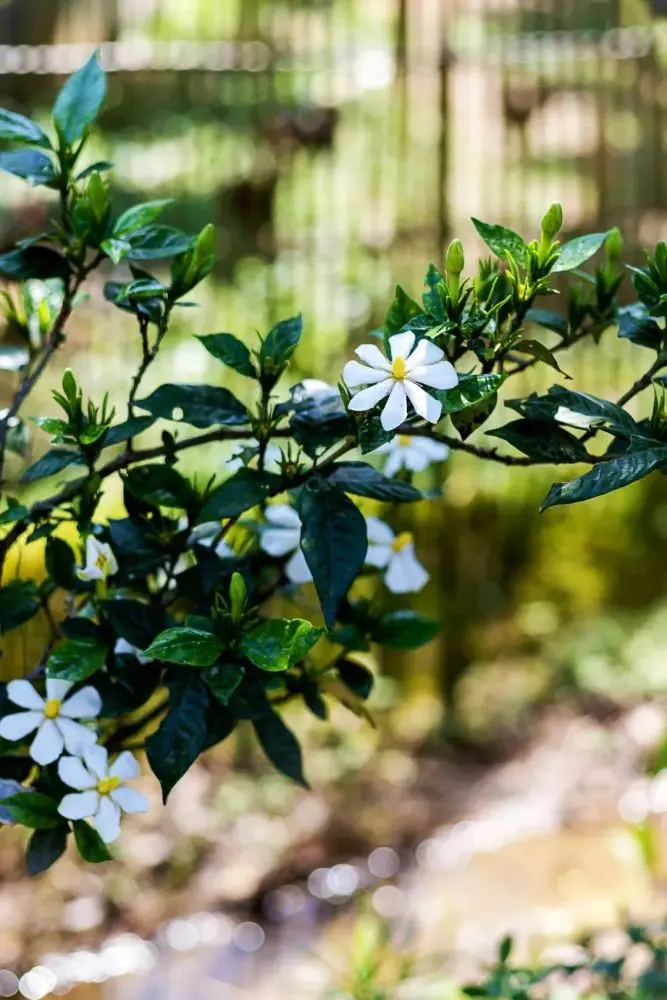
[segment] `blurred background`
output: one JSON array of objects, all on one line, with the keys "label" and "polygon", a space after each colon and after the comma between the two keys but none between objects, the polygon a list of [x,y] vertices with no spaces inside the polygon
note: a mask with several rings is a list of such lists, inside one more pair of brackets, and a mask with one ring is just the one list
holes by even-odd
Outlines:
[{"label": "blurred background", "polygon": [[[551,940],[666,913],[663,815],[667,810],[667,746],[665,742],[667,481],[661,475],[591,504],[537,514],[550,472],[507,469],[457,457],[446,465],[444,498],[397,515],[417,522],[418,551],[433,578],[413,604],[443,621],[442,635],[422,651],[367,658],[380,677],[370,708],[377,727],[338,710],[330,727],[298,713],[290,720],[308,744],[312,793],[304,794],[267,769],[243,735],[188,774],[164,811],[151,781],[145,782],[155,808],[123,829],[119,863],[85,872],[72,857],[34,884],[24,878],[17,836],[5,828],[0,846],[0,996],[20,993],[31,1000],[71,988],[79,1000],[153,998],[336,996],[365,1000],[397,995],[359,992],[346,979],[357,906],[385,920],[436,979],[415,979],[415,997],[454,997],[453,969],[474,970],[510,929],[530,956]],[[0,105],[45,119],[57,88],[99,46],[111,80],[109,97],[88,156],[116,164],[111,183],[118,212],[139,200],[174,197],[166,221],[193,232],[212,220],[216,225],[220,264],[198,295],[201,308],[183,312],[152,375],[154,382],[211,380],[207,355],[190,335],[229,330],[248,340],[279,318],[302,310],[307,333],[292,376],[314,375],[334,382],[349,351],[382,321],[397,281],[418,297],[424,271],[453,236],[463,238],[469,261],[482,252],[469,216],[505,223],[532,239],[551,200],[564,203],[566,235],[621,226],[630,262],[667,233],[667,2],[663,0],[0,0]],[[101,280],[76,315],[62,357],[99,397],[106,389],[120,402],[140,351],[132,322],[104,303]],[[647,365],[642,350],[610,335],[598,346],[581,344],[568,360],[574,387],[615,398]],[[46,195],[4,175],[0,183],[0,248],[40,230],[52,207]],[[43,638],[23,628],[4,640],[3,678],[29,670]],[[30,413],[50,413],[54,372],[31,398]],[[39,573],[41,554],[34,545],[22,555],[21,574]],[[47,442],[35,428],[25,450],[34,458]],[[1,372],[0,401],[12,394],[15,374]],[[549,385],[533,372],[516,394]],[[210,452],[208,467],[224,462],[225,453]],[[24,463],[17,456],[8,472],[18,478]]]}]

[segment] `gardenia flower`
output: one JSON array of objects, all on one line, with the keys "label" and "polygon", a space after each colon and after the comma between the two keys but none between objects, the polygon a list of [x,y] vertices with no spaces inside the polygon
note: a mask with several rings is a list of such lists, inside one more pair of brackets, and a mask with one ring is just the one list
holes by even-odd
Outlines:
[{"label": "gardenia flower", "polygon": [[312,580],[312,575],[300,546],[301,530],[301,522],[297,513],[291,506],[279,504],[267,507],[264,515],[270,526],[261,528],[260,547],[268,554],[275,557],[281,557],[293,553],[285,566],[285,572],[291,583],[298,584],[306,583]]},{"label": "gardenia flower", "polygon": [[101,697],[95,688],[88,686],[67,697],[74,682],[46,677],[46,700],[42,697],[27,679],[11,680],[7,686],[7,694],[11,702],[27,710],[6,716],[0,722],[0,737],[12,741],[19,741],[37,729],[29,751],[31,758],[37,763],[44,766],[57,760],[66,748],[69,753],[75,754],[96,742],[95,733],[74,719],[95,719],[101,712],[102,704]]},{"label": "gardenia flower", "polygon": [[423,338],[415,345],[416,335],[409,330],[389,338],[391,360],[387,359],[376,345],[361,345],[355,352],[366,364],[351,360],[344,366],[343,377],[350,390],[363,386],[369,387],[356,392],[349,404],[349,409],[355,411],[371,410],[383,399],[388,398],[380,416],[383,429],[390,431],[401,425],[407,417],[407,403],[409,399],[419,416],[433,424],[439,421],[442,411],[442,403],[424,391],[423,385],[441,390],[452,388],[458,384],[458,376],[450,362],[444,360],[444,352],[429,339]]},{"label": "gardenia flower", "polygon": [[78,578],[84,581],[105,580],[118,572],[118,563],[111,547],[106,543],[99,541],[94,535],[89,535],[86,540],[86,562],[85,566],[77,570]]},{"label": "gardenia flower", "polygon": [[397,537],[388,524],[375,517],[369,515],[366,519],[369,546],[365,563],[386,571],[383,578],[387,587],[392,593],[401,594],[420,591],[430,576],[417,559],[414,552],[413,535],[408,532],[402,532]]},{"label": "gardenia flower", "polygon": [[65,795],[58,808],[60,815],[71,820],[91,819],[104,843],[110,843],[119,836],[121,813],[142,813],[148,810],[148,800],[134,789],[126,787],[125,782],[140,776],[140,767],[134,755],[128,751],[122,752],[113,764],[109,765],[108,753],[105,747],[94,745],[83,750],[83,761],[78,757],[63,757],[59,762],[58,771],[61,781],[78,791]]},{"label": "gardenia flower", "polygon": [[374,453],[388,455],[383,470],[385,475],[391,477],[395,475],[404,468],[413,472],[422,472],[433,462],[442,462],[448,457],[450,450],[447,445],[424,436],[396,435],[393,440],[376,449]]}]

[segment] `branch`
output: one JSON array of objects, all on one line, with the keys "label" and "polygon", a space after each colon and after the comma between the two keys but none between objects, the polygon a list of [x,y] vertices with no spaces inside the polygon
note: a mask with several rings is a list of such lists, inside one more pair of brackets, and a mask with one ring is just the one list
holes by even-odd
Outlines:
[{"label": "branch", "polygon": [[590,463],[594,465],[606,460],[605,456],[588,455],[586,459],[569,462],[544,459],[534,459],[524,456],[515,456],[503,454],[496,448],[487,448],[474,445],[438,431],[429,425],[417,426],[408,424],[398,428],[396,434],[411,436],[423,436],[447,445],[451,449],[469,454],[481,459],[493,461],[508,466],[531,467],[541,465],[557,465]]}]

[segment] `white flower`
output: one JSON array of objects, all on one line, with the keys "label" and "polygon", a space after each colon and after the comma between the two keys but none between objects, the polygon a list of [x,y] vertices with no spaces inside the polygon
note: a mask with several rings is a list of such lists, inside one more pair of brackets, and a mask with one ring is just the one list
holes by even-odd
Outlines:
[{"label": "white flower", "polygon": [[[279,471],[282,454],[280,447],[274,444],[269,443],[265,449],[264,458],[264,469],[267,471]],[[243,444],[235,451],[230,459],[225,462],[225,466],[230,472],[234,473],[244,466],[244,463],[241,454],[244,448],[256,448],[259,446],[257,441],[253,439]],[[258,462],[258,457],[256,454],[249,463],[249,467],[253,468],[257,468]]]},{"label": "white flower", "polygon": [[260,544],[261,549],[273,557],[281,557],[293,553],[285,566],[285,572],[291,583],[298,584],[306,583],[312,580],[312,575],[300,546],[301,530],[301,521],[296,511],[289,505],[278,504],[267,507],[265,514],[266,519],[269,523],[269,527],[263,527],[261,531]]},{"label": "white flower", "polygon": [[104,842],[109,844],[119,836],[121,813],[139,813],[148,811],[148,801],[142,794],[131,788],[126,787],[125,782],[140,776],[139,763],[131,752],[124,750],[110,766],[107,749],[97,744],[83,750],[83,761],[78,757],[64,757],[59,761],[58,772],[62,782],[78,791],[64,796],[58,808],[60,814],[70,820],[92,819],[94,825]]},{"label": "white flower", "polygon": [[559,406],[554,416],[555,421],[577,428],[586,429],[590,428],[596,424],[602,422],[600,417],[583,415],[563,406]]},{"label": "white flower", "polygon": [[142,664],[146,664],[154,662],[151,657],[147,657],[141,649],[133,645],[123,638],[118,638],[114,646],[114,653],[118,655],[130,655],[134,657]]},{"label": "white flower", "polygon": [[452,388],[459,382],[454,366],[443,358],[445,353],[426,337],[415,344],[415,334],[409,330],[389,338],[391,360],[387,359],[376,345],[361,345],[355,352],[366,364],[353,361],[347,363],[343,371],[343,378],[350,389],[369,386],[356,392],[350,401],[349,409],[355,411],[372,410],[379,402],[388,397],[381,414],[382,427],[387,431],[395,429],[406,420],[408,399],[420,417],[433,424],[440,420],[443,405],[423,390],[423,385],[441,390]]},{"label": "white flower", "polygon": [[413,535],[406,531],[397,536],[387,524],[376,517],[368,516],[366,520],[369,545],[365,562],[384,571],[384,582],[390,591],[397,594],[416,592],[422,589],[429,579],[429,575],[417,559],[414,552]]},{"label": "white flower", "polygon": [[77,570],[77,574],[80,579],[85,581],[104,580],[118,572],[118,563],[111,547],[90,534],[86,541],[86,562],[85,566]]},{"label": "white flower", "polygon": [[[220,532],[222,527],[221,523],[216,521],[202,523],[195,527],[188,538],[188,544],[191,545],[197,544],[212,548],[213,543]],[[217,556],[222,559],[234,559],[234,551],[226,540],[223,537],[216,545],[214,550]]]},{"label": "white flower", "polygon": [[61,756],[64,749],[73,754],[96,742],[95,733],[74,719],[93,719],[100,714],[102,706],[101,697],[95,688],[88,686],[78,691],[68,698],[67,694],[73,686],[73,682],[46,677],[46,699],[42,697],[27,679],[11,680],[7,686],[7,694],[11,702],[27,710],[6,716],[0,722],[0,737],[12,741],[19,741],[37,729],[29,751],[33,760],[40,765],[50,764]]},{"label": "white flower", "polygon": [[447,445],[424,436],[396,435],[391,442],[385,444],[375,450],[374,454],[387,454],[387,458],[383,470],[385,475],[391,477],[404,468],[414,472],[424,471],[433,462],[442,462],[449,456],[450,450]]}]

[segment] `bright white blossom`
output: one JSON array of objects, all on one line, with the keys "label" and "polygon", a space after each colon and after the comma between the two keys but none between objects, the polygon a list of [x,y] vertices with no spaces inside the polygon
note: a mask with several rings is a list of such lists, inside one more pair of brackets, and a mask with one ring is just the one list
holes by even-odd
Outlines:
[{"label": "bright white blossom", "polygon": [[376,345],[361,345],[355,352],[365,365],[353,360],[344,365],[343,377],[348,387],[356,391],[349,403],[349,409],[355,411],[371,410],[383,400],[387,399],[381,414],[381,422],[384,429],[390,431],[401,425],[407,419],[408,399],[419,416],[433,424],[439,421],[442,411],[442,403],[427,393],[421,386],[442,390],[452,388],[458,384],[458,376],[452,364],[444,359],[444,352],[427,338],[423,338],[415,346],[416,336],[411,330],[389,337],[391,360],[387,359]]},{"label": "bright white blossom", "polygon": [[121,813],[146,813],[149,801],[142,794],[126,786],[126,781],[140,777],[140,767],[134,755],[128,751],[123,751],[110,766],[107,749],[98,744],[84,749],[82,757],[64,757],[59,761],[58,770],[61,781],[78,791],[64,796],[58,808],[60,814],[70,820],[91,819],[104,843],[110,843],[119,836]]},{"label": "bright white blossom", "polygon": [[300,546],[301,532],[301,521],[296,511],[289,505],[278,504],[267,507],[264,515],[269,524],[261,529],[260,546],[268,555],[280,557],[292,554],[285,566],[285,572],[291,583],[300,584],[312,581],[312,575]]},{"label": "bright white blossom", "polygon": [[[277,445],[268,443],[266,447],[264,455],[264,468],[268,471],[279,471],[282,454],[280,447]],[[255,440],[250,440],[237,448],[230,459],[225,462],[225,468],[231,472],[235,472],[245,466],[241,454],[244,448],[257,448],[259,443]],[[254,456],[249,463],[249,467],[256,468],[258,464],[258,456]]]},{"label": "bright white blossom", "polygon": [[85,747],[96,743],[96,736],[93,731],[75,720],[96,718],[100,714],[102,706],[101,697],[95,688],[88,686],[67,697],[74,682],[46,677],[46,698],[42,697],[27,679],[11,680],[7,686],[7,695],[13,703],[26,710],[6,716],[0,721],[0,737],[12,741],[22,740],[32,732],[37,731],[29,750],[31,758],[40,765],[47,765],[58,759],[65,749],[72,754],[78,753]]},{"label": "bright white blossom", "polygon": [[398,535],[384,522],[374,516],[367,516],[366,520],[369,545],[366,558],[366,563],[384,571],[383,579],[388,589],[395,594],[416,592],[422,589],[430,576],[415,556],[413,535],[408,532],[403,532]]},{"label": "bright white blossom", "polygon": [[383,470],[385,475],[391,477],[395,475],[403,468],[413,472],[420,472],[425,470],[431,463],[444,461],[449,455],[450,451],[447,445],[424,436],[396,435],[393,440],[376,449],[374,453],[387,455]]},{"label": "bright white blossom", "polygon": [[92,535],[88,535],[86,542],[86,561],[85,566],[77,570],[78,577],[84,581],[105,580],[118,572],[118,564],[112,548],[106,543],[100,541]]}]

